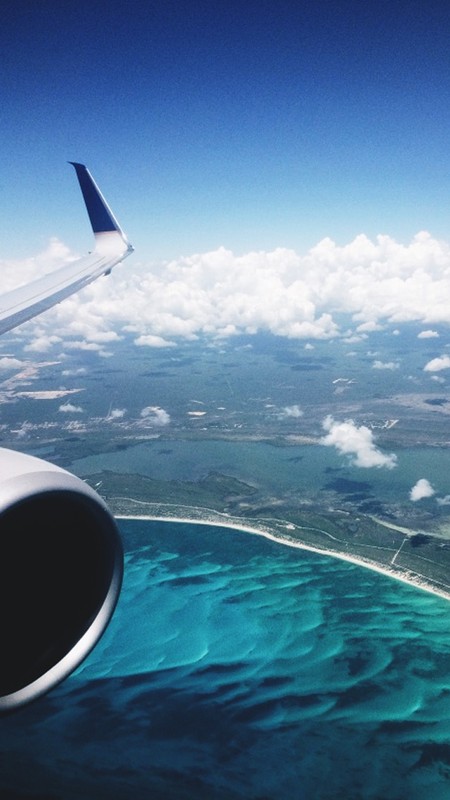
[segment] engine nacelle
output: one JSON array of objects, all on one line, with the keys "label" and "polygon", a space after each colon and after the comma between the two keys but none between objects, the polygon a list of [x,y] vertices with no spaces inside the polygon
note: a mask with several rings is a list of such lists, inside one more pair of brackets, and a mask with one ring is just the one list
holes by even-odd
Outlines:
[{"label": "engine nacelle", "polygon": [[42,694],[69,675],[92,649],[110,620],[120,592],[123,570],[123,556],[121,542],[115,521],[101,498],[79,478],[43,460],[17,452],[0,448],[0,607],[1,611],[0,712],[15,708]]}]

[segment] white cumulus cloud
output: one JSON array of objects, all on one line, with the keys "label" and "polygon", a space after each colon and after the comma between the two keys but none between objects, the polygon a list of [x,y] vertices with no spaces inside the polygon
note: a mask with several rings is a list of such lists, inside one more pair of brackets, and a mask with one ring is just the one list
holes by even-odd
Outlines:
[{"label": "white cumulus cloud", "polygon": [[175,343],[167,340],[160,336],[150,334],[146,335],[141,335],[135,339],[135,344],[139,346],[145,346],[155,348],[160,348],[173,347]]},{"label": "white cumulus cloud", "polygon": [[[414,321],[426,326],[421,338],[432,338],[433,326],[450,320],[450,243],[436,240],[427,232],[420,232],[406,245],[384,234],[372,240],[362,234],[342,247],[327,237],[304,254],[280,247],[270,252],[260,251],[237,255],[223,247],[211,252],[181,257],[153,269],[130,260],[115,268],[109,277],[95,282],[40,318],[41,347],[52,342],[43,335],[58,335],[99,347],[116,341],[121,330],[132,332],[138,346],[167,347],[177,339],[194,339],[202,335],[224,337],[265,330],[279,336],[310,340],[354,335],[367,336],[389,323],[396,326]],[[35,258],[22,261],[0,263],[3,291],[75,258],[61,242],[53,239],[46,251]],[[352,329],[340,327],[344,314],[352,320]]]},{"label": "white cumulus cloud", "polygon": [[425,330],[424,330],[419,333],[417,338],[422,339],[435,338],[439,338],[439,333],[436,331],[429,329]]},{"label": "white cumulus cloud", "polygon": [[0,370],[18,369],[22,368],[25,364],[25,362],[23,362],[18,359],[9,356],[5,356],[0,358]]},{"label": "white cumulus cloud", "polygon": [[416,502],[422,499],[432,497],[435,493],[435,491],[427,479],[422,478],[418,480],[416,484],[412,488],[409,495],[412,502]]},{"label": "white cumulus cloud", "polygon": [[75,341],[71,341],[66,343],[66,348],[70,350],[80,350],[85,351],[98,352],[102,351],[102,347],[98,343],[94,342],[88,342],[84,340],[79,340]]},{"label": "white cumulus cloud", "polygon": [[54,346],[52,345],[58,344],[62,341],[61,337],[54,335],[48,335],[44,333],[39,334],[41,335],[36,335],[29,344],[24,347],[24,351],[35,352],[47,352]]},{"label": "white cumulus cloud", "polygon": [[121,419],[125,416],[126,412],[126,409],[112,408],[109,412],[106,418],[108,422],[109,421],[113,421],[116,420]]},{"label": "white cumulus cloud", "polygon": [[444,370],[450,368],[450,356],[444,354],[443,356],[435,358],[429,361],[424,367],[424,371],[431,372],[436,372]]},{"label": "white cumulus cloud", "polygon": [[383,454],[375,444],[372,431],[366,426],[357,426],[352,419],[337,423],[330,414],[323,422],[323,428],[327,431],[326,435],[319,440],[322,445],[335,447],[341,454],[350,456],[351,460],[354,465],[362,468],[383,467],[390,469],[394,468],[397,463],[396,454]]},{"label": "white cumulus cloud", "polygon": [[83,411],[82,407],[69,403],[71,402],[67,402],[61,405],[60,405],[58,410],[61,412],[66,413],[83,413]]},{"label": "white cumulus cloud", "polygon": [[293,405],[284,407],[281,411],[280,415],[283,419],[284,417],[291,418],[299,418],[303,416],[304,412],[298,404]]},{"label": "white cumulus cloud", "polygon": [[153,426],[164,426],[170,423],[170,417],[169,413],[165,410],[157,406],[148,406],[141,410],[140,417]]}]

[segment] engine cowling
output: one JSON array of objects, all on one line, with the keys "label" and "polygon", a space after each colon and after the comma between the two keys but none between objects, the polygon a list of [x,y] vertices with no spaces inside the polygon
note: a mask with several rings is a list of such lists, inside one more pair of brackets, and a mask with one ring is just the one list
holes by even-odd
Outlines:
[{"label": "engine cowling", "polygon": [[123,553],[117,526],[104,501],[83,481],[64,470],[35,457],[0,448],[0,525],[1,547],[0,572],[1,646],[0,669],[0,712],[11,710],[43,694],[70,674],[91,650],[105,629],[112,615],[120,592],[123,570]]}]

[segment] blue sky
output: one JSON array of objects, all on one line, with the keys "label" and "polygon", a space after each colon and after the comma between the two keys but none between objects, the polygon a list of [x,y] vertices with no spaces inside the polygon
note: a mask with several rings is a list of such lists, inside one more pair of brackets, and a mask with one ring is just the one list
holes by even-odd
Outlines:
[{"label": "blue sky", "polygon": [[342,246],[363,231],[371,238],[383,232],[405,243],[422,228],[438,238],[450,239],[450,10],[446,2],[363,2],[352,0],[337,2],[206,2],[192,1],[62,2],[16,0],[5,5],[0,34],[0,95],[2,99],[2,167],[0,172],[1,256],[21,257],[41,251],[52,234],[79,251],[91,240],[69,160],[81,160],[89,166],[137,249],[136,258],[149,263],[226,246],[237,254],[283,246],[302,253],[328,235]]}]

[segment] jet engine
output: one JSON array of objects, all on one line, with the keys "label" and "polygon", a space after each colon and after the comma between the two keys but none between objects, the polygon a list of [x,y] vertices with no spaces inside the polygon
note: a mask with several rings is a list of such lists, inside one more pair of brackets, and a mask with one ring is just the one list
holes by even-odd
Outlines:
[{"label": "jet engine", "polygon": [[123,552],[116,524],[105,503],[85,482],[62,469],[35,457],[0,448],[0,607],[1,611],[0,712],[11,710],[43,694],[70,674],[92,649],[110,620],[120,592],[123,569]]}]

